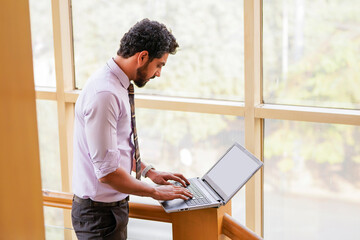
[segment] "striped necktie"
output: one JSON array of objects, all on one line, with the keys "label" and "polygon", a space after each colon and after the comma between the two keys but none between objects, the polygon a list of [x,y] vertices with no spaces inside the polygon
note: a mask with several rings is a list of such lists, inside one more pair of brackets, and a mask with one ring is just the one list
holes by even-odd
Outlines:
[{"label": "striped necktie", "polygon": [[141,176],[141,161],[139,147],[137,134],[136,127],[135,115],[134,96],[134,88],[133,84],[130,84],[128,88],[129,99],[131,110],[131,122],[132,126],[133,138],[135,149],[134,158],[135,156],[136,164],[136,179],[140,180]]}]

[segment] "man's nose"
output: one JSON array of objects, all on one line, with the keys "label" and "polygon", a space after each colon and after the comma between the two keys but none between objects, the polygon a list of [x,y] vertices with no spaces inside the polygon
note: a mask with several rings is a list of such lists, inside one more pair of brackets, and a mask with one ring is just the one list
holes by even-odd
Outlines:
[{"label": "man's nose", "polygon": [[156,71],[155,75],[156,77],[160,77],[161,73],[161,70],[157,70],[159,71]]}]

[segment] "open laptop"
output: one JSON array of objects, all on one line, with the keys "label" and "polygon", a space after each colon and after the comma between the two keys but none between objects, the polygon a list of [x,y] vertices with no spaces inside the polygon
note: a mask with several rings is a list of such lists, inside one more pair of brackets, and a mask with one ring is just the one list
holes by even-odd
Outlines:
[{"label": "open laptop", "polygon": [[201,178],[193,178],[189,179],[190,184],[187,188],[193,193],[193,198],[188,200],[176,199],[168,201],[160,201],[160,203],[167,213],[182,211],[214,207],[219,207],[226,204],[264,164],[238,143],[234,143],[211,169]]}]

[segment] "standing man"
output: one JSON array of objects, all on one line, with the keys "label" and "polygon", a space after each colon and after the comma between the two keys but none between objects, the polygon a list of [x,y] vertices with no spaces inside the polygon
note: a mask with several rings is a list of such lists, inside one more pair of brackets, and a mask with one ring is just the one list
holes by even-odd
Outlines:
[{"label": "standing man", "polygon": [[[175,180],[185,186],[189,183],[183,175],[157,171],[151,166],[141,162],[137,141],[134,109],[133,104],[133,86],[131,80],[139,87],[144,87],[149,80],[160,76],[162,68],[166,63],[169,54],[175,54],[178,44],[174,36],[167,30],[166,26],[155,21],[144,19],[133,26],[123,37],[116,57],[109,60],[106,65],[91,76],[76,102],[75,111],[74,142],[73,187],[74,196],[72,208],[72,218],[73,226],[79,240],[86,239],[127,239],[128,205],[129,194],[151,197],[157,200],[169,200],[177,198],[187,199],[192,196],[185,188],[172,185],[167,180]],[[140,174],[144,177],[149,177],[152,181],[160,186],[151,186],[138,180]],[[131,177],[131,170],[137,173],[137,178]]]}]

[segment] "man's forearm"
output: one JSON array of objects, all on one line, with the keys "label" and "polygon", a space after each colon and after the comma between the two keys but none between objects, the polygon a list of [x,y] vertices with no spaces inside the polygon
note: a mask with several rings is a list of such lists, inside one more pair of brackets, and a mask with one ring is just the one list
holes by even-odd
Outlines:
[{"label": "man's forearm", "polygon": [[[153,187],[144,182],[138,180],[134,178],[127,172],[121,167],[115,171],[109,174],[104,177],[99,179],[100,182],[108,184],[113,188],[118,191],[124,193],[136,195],[141,196],[146,196],[151,197],[157,200],[170,200],[174,199],[179,198],[186,200],[193,195],[185,188],[177,186],[172,185],[172,184]],[[163,182],[168,181],[165,179],[159,175]],[[174,179],[170,177],[169,179]]]},{"label": "man's forearm", "polygon": [[115,171],[111,173],[100,179],[99,180],[100,182],[108,184],[113,188],[118,191],[123,193],[141,196],[145,196],[154,197],[156,196],[156,192],[155,188],[144,182],[137,180],[127,173],[124,169],[120,167]]}]

